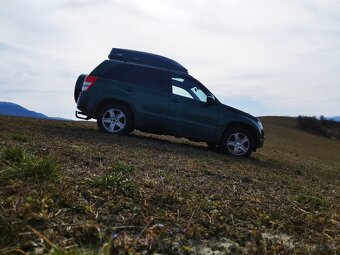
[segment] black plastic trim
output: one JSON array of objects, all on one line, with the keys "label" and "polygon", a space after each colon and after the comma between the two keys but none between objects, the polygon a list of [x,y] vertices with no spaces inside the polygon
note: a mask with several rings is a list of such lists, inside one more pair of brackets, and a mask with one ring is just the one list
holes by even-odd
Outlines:
[{"label": "black plastic trim", "polygon": [[[75,115],[78,119],[87,120],[91,119],[91,117],[86,116],[83,112],[77,111],[75,111]],[[87,117],[85,117],[79,116],[79,115],[83,115]]]}]

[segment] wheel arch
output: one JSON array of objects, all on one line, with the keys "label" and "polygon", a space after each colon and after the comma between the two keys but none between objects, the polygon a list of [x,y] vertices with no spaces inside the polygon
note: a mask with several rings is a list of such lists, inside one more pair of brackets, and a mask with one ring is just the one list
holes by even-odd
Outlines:
[{"label": "wheel arch", "polygon": [[253,126],[247,123],[236,121],[232,122],[229,122],[231,123],[227,124],[223,131],[222,136],[220,138],[220,143],[222,139],[227,131],[233,128],[236,128],[241,127],[247,129],[253,136],[253,138],[256,145],[256,140],[257,140],[259,135],[257,130],[256,127]]},{"label": "wheel arch", "polygon": [[135,112],[133,106],[130,105],[130,104],[123,100],[111,98],[109,98],[102,100],[97,106],[95,112],[95,118],[97,119],[99,113],[102,108],[106,105],[110,104],[114,104],[114,103],[123,105],[129,109],[131,113],[132,117],[132,120],[134,123],[135,119]]}]

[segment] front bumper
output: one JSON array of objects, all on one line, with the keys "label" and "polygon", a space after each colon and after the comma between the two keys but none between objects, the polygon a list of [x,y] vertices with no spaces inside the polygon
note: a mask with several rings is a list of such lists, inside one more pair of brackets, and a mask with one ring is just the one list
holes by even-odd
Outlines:
[{"label": "front bumper", "polygon": [[263,147],[264,142],[264,138],[260,138],[262,139],[258,139],[257,142],[257,148],[259,148]]},{"label": "front bumper", "polygon": [[257,138],[256,142],[256,146],[254,147],[259,148],[263,147],[264,142],[265,138],[263,129],[262,128],[260,136]]}]

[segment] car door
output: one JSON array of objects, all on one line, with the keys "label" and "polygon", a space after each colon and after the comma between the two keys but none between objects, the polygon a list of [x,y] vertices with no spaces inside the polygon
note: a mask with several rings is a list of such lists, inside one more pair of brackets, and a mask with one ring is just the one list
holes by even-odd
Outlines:
[{"label": "car door", "polygon": [[219,116],[219,107],[215,104],[207,103],[207,97],[210,93],[205,87],[196,80],[188,76],[172,75],[171,80],[171,92],[169,98],[169,109],[168,118],[170,125],[171,133],[177,135],[199,140],[203,140],[208,141],[213,140],[215,134]]},{"label": "car door", "polygon": [[123,63],[117,65],[104,75],[104,78],[109,79],[114,81],[114,86],[107,86],[105,92],[107,96],[126,102],[135,109],[134,116],[134,120],[136,128],[161,132],[164,132],[164,129],[167,125],[168,101],[170,82],[170,76],[168,72],[153,68],[145,67],[140,65],[124,64]]},{"label": "car door", "polygon": [[168,72],[159,69],[146,67],[139,67],[141,82],[140,86],[136,90],[134,98],[136,102],[140,105],[139,112],[142,124],[142,129],[149,130],[155,132],[164,133],[168,124],[167,116],[169,107],[169,98],[170,76]]}]

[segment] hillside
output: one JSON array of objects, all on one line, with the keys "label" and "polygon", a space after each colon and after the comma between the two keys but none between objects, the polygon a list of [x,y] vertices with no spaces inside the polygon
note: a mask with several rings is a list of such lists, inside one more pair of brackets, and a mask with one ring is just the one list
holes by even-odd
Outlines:
[{"label": "hillside", "polygon": [[28,253],[77,254],[110,254],[143,254],[156,252],[166,254],[222,254],[337,254],[340,246],[339,236],[340,228],[339,207],[340,167],[340,142],[306,133],[297,129],[295,119],[280,117],[262,117],[266,134],[265,145],[248,159],[238,159],[212,151],[204,144],[166,136],[151,135],[136,131],[128,137],[110,136],[100,133],[93,122],[69,122],[20,118],[0,116],[0,254],[24,254]]}]

